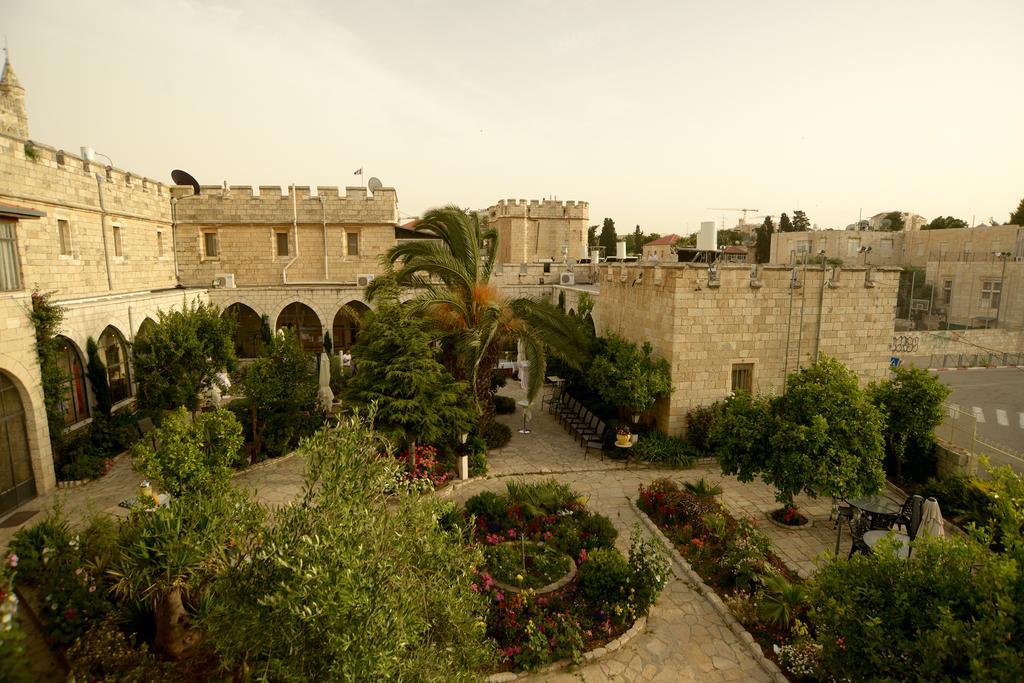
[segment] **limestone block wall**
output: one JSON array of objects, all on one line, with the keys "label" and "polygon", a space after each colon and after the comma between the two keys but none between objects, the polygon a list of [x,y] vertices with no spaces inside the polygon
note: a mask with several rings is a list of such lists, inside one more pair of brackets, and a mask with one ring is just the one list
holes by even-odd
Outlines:
[{"label": "limestone block wall", "polygon": [[[28,290],[37,285],[47,290],[55,290],[58,299],[102,293],[135,291],[172,287],[176,284],[171,236],[169,195],[166,187],[150,179],[90,162],[78,156],[38,143],[30,143],[0,135],[0,202],[40,210],[47,214],[39,220],[20,221],[18,227],[18,245],[24,285]],[[67,221],[70,234],[69,254],[61,254],[58,221]],[[122,256],[115,254],[114,226],[118,229]]]},{"label": "limestone block wall", "polygon": [[[1024,328],[1024,262],[1007,260],[1005,267],[1001,259],[985,261],[932,261],[927,264],[926,278],[934,287],[933,307],[937,311],[942,311],[942,317],[951,323],[959,325],[977,325],[988,319],[989,324],[1003,328],[1016,329]],[[991,306],[992,297],[982,298],[983,287],[985,282],[1002,282],[999,310]],[[951,284],[949,305],[945,301],[945,286],[947,282]]]},{"label": "limestone block wall", "polygon": [[38,363],[34,343],[34,331],[28,317],[28,312],[32,307],[29,293],[0,293],[0,371],[17,387],[24,413],[32,469],[37,492],[43,493],[53,489],[56,485]]},{"label": "limestone block wall", "polygon": [[660,427],[673,434],[685,430],[685,414],[691,407],[718,401],[730,394],[733,364],[753,364],[753,391],[772,394],[781,391],[786,374],[811,361],[818,351],[841,359],[865,381],[883,376],[888,366],[898,274],[896,269],[873,269],[867,287],[867,269],[836,270],[817,268],[797,270],[797,288],[791,287],[792,270],[782,267],[761,267],[753,281],[749,265],[723,265],[717,269],[717,282],[709,276],[709,269],[688,264],[669,265],[627,264],[601,266],[601,290],[595,314],[603,333],[615,332],[638,343],[649,341],[657,353],[671,362],[675,392],[654,410]]},{"label": "limestone block wall", "polygon": [[[209,286],[215,277],[233,273],[239,286],[273,286],[288,283],[355,283],[358,275],[379,273],[378,257],[395,244],[394,227],[397,220],[397,196],[392,188],[384,188],[369,197],[364,188],[348,188],[343,198],[334,187],[317,187],[317,196],[312,196],[308,187],[294,187],[294,204],[291,187],[285,195],[280,187],[261,186],[256,196],[251,187],[233,186],[226,193],[220,188],[204,188],[197,197],[176,189],[175,209],[179,271],[182,283],[189,286]],[[214,258],[207,255],[204,244],[204,233],[216,233],[220,252]],[[278,256],[277,233],[287,233],[288,255]],[[358,254],[349,253],[349,235],[356,235]],[[297,217],[297,230],[293,229],[293,220]]]},{"label": "limestone block wall", "polygon": [[505,263],[526,263],[544,259],[562,260],[562,247],[567,245],[569,258],[577,259],[585,256],[589,209],[587,202],[544,200],[502,200],[486,210],[490,227],[496,229],[499,235],[499,259]]},{"label": "limestone block wall", "polygon": [[893,355],[902,356],[918,356],[946,354],[1024,353],[1024,331],[999,329],[973,329],[971,330],[945,330],[898,332],[894,333],[890,347]]}]

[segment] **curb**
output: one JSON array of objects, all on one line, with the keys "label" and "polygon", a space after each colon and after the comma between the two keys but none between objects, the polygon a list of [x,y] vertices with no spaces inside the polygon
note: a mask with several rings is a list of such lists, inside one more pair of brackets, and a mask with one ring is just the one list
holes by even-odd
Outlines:
[{"label": "curb", "polygon": [[[640,616],[630,628],[617,638],[602,646],[586,652],[581,655],[580,665],[593,663],[605,656],[622,648],[643,631],[646,626],[647,616]],[[513,672],[502,672],[490,675],[484,680],[488,683],[500,683],[508,681],[513,681],[540,674],[550,674],[568,668],[574,664],[573,660],[563,659],[547,665],[535,671]]]},{"label": "curb", "polygon": [[299,451],[296,450],[278,457],[266,459],[242,469],[235,471],[232,475],[232,479],[245,474],[272,466],[275,466],[296,456]]},{"label": "curb", "polygon": [[631,507],[651,533],[666,549],[673,563],[680,572],[684,581],[689,584],[708,601],[730,629],[746,647],[763,670],[777,683],[790,683],[788,679],[774,662],[767,658],[751,634],[739,622],[720,598],[692,568],[662,531],[637,505],[633,499],[629,499]]},{"label": "curb", "polygon": [[[109,473],[109,469],[108,472],[98,477],[91,479],[70,480],[62,481],[57,481],[57,489],[70,489],[83,486],[94,481],[98,481],[104,478]],[[124,456],[128,455],[128,451],[123,451],[109,459],[112,461],[111,470]]]}]

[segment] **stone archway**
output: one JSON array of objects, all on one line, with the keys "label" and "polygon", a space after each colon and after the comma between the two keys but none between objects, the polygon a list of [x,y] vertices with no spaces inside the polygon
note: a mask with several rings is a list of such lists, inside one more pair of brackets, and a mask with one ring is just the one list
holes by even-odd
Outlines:
[{"label": "stone archway", "polygon": [[0,371],[0,516],[35,496],[37,491],[33,470],[26,422],[25,409],[18,389],[12,378],[4,372]]},{"label": "stone archway", "polygon": [[319,317],[312,308],[301,302],[293,302],[285,307],[278,316],[275,327],[276,330],[291,329],[295,331],[304,350],[313,353],[320,353],[323,348],[323,328]]},{"label": "stone archway", "polygon": [[111,401],[113,405],[132,396],[131,371],[127,345],[123,335],[116,327],[108,326],[99,337],[98,344],[100,357],[106,368]]},{"label": "stone archway", "polygon": [[233,315],[236,322],[234,337],[235,353],[238,358],[255,358],[258,354],[260,339],[261,317],[255,310],[245,304],[236,302],[227,307],[223,312],[222,316]]},{"label": "stone archway", "polygon": [[341,307],[334,317],[332,328],[332,337],[334,348],[339,351],[344,350],[351,350],[356,341],[362,317],[371,309],[362,301],[354,300]]}]

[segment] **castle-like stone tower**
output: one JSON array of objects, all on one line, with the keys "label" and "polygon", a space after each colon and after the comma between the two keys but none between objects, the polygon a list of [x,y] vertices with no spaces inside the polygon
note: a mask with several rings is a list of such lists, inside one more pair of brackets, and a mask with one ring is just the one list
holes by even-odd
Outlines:
[{"label": "castle-like stone tower", "polygon": [[498,260],[503,263],[529,263],[544,259],[560,262],[568,258],[577,259],[587,256],[587,232],[589,213],[587,202],[544,200],[524,200],[509,199],[501,200],[487,210],[489,226],[497,231],[499,236],[499,247]]},{"label": "castle-like stone tower", "polygon": [[0,80],[0,132],[21,139],[28,139],[28,119],[25,104],[25,91],[18,80],[9,59],[7,59]]}]

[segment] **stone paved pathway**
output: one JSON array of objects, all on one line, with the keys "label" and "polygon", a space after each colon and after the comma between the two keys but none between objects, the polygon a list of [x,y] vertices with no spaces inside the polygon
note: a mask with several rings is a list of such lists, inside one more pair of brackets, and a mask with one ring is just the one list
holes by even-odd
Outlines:
[{"label": "stone paved pathway", "polygon": [[[830,501],[797,498],[798,506],[814,520],[812,528],[796,531],[779,528],[767,522],[766,513],[777,507],[772,489],[760,483],[743,484],[721,474],[715,465],[685,470],[667,470],[602,458],[596,453],[585,459],[583,451],[548,414],[537,410],[530,424],[531,434],[521,435],[522,412],[499,418],[514,430],[509,445],[490,454],[490,470],[487,478],[472,481],[443,493],[460,502],[482,490],[501,490],[512,477],[535,481],[551,477],[571,484],[589,499],[589,507],[609,517],[620,532],[616,545],[627,553],[633,525],[640,520],[628,501],[637,497],[638,486],[660,477],[692,482],[704,476],[723,485],[723,502],[734,515],[746,515],[758,520],[772,541],[774,551],[793,569],[807,577],[821,554],[834,548],[836,534],[829,519]],[[769,676],[706,600],[680,576],[675,574],[651,611],[645,630],[621,649],[583,667],[531,678],[554,681],[769,681]],[[28,507],[42,512],[26,523],[34,523],[59,499],[72,520],[81,521],[97,510],[117,515],[126,514],[116,503],[135,494],[141,476],[134,472],[126,455],[121,457],[107,477],[78,488],[57,491],[32,501]],[[306,462],[294,455],[236,475],[235,482],[255,490],[260,500],[278,506],[300,495]],[[17,528],[0,528],[0,548],[5,546]],[[502,392],[519,399],[523,391],[512,385]],[[844,535],[842,553],[849,550],[849,535]],[[895,501],[899,494],[889,493]]]}]

